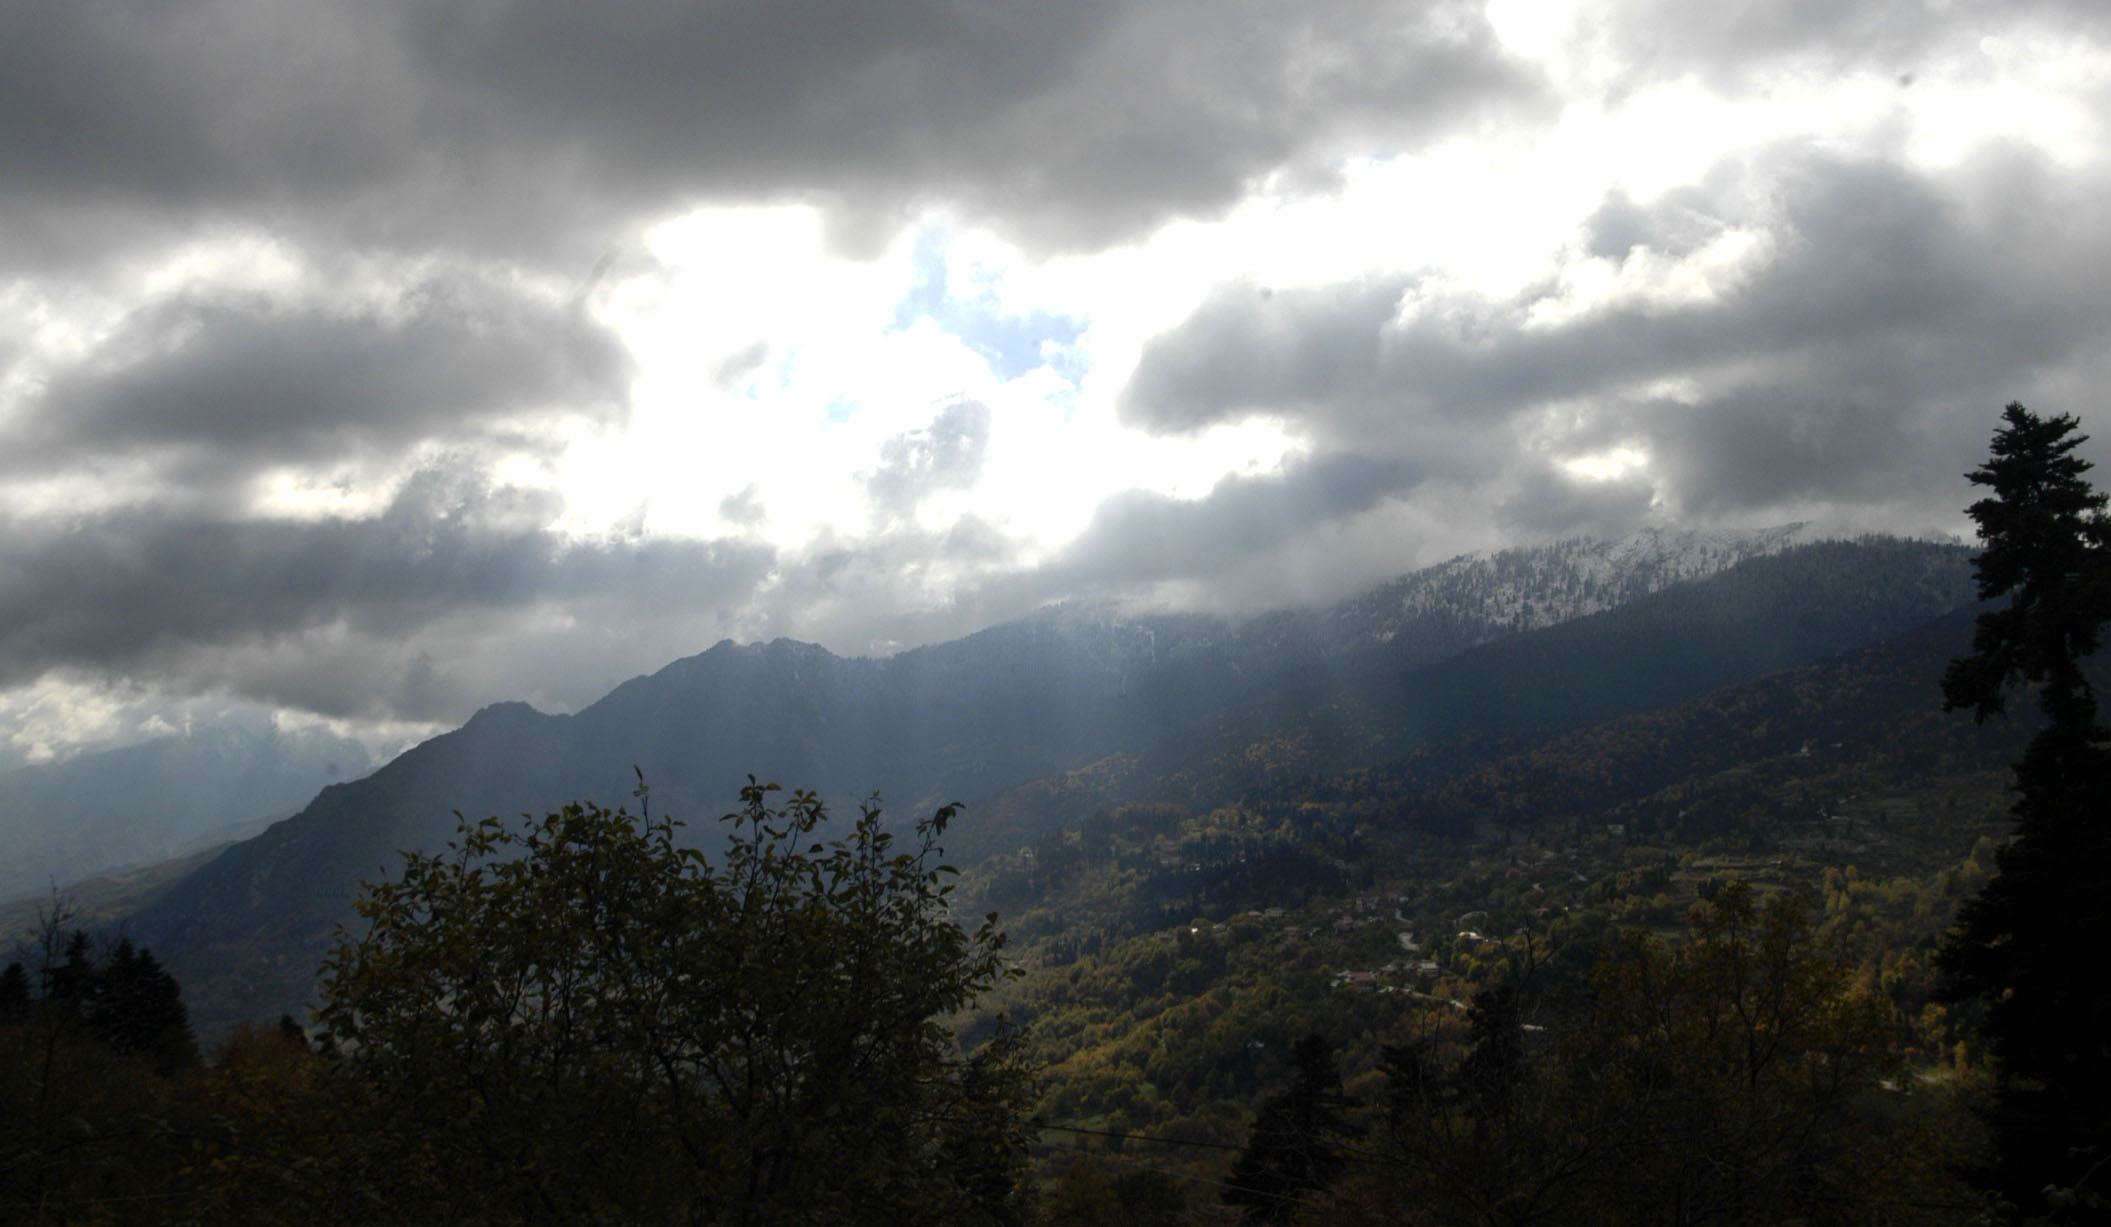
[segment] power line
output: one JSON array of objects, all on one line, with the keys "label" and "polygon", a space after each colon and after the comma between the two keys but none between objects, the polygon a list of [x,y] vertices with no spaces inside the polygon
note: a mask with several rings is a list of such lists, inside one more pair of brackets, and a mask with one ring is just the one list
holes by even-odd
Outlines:
[{"label": "power line", "polygon": [[1124,1133],[1049,1122],[1034,1122],[1039,1129],[1157,1144],[1236,1151],[1244,1151],[1246,1146],[1189,1139],[1168,1138],[1137,1133]]}]

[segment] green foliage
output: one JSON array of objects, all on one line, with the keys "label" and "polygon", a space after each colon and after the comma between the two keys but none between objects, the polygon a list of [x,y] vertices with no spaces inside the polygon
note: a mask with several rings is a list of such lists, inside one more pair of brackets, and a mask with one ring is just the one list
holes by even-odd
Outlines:
[{"label": "green foliage", "polygon": [[139,1062],[116,1053],[55,1012],[37,1011],[29,1021],[0,1025],[0,1168],[0,1222],[90,1223],[123,1221],[120,1211],[143,1195],[160,1202],[176,1184],[185,1149],[171,1138],[168,1124],[180,1088]]},{"label": "green foliage", "polygon": [[83,929],[69,928],[73,916],[63,900],[55,899],[44,917],[28,962],[15,961],[0,973],[0,1173],[0,1221],[107,1222],[125,1204],[159,1203],[155,1217],[167,1217],[190,1150],[179,1127],[183,1088],[172,1076],[197,1065],[197,1053],[176,982],[148,952],[122,940],[103,953]]},{"label": "green foliage", "polygon": [[1300,1040],[1293,1054],[1298,1076],[1291,1087],[1261,1104],[1248,1145],[1233,1167],[1225,1201],[1244,1210],[1248,1222],[1286,1222],[1297,1213],[1301,1197],[1332,1186],[1348,1168],[1343,1146],[1359,1132],[1346,1118],[1352,1103],[1343,1095],[1335,1055],[1323,1037],[1313,1033]]},{"label": "green foliage", "polygon": [[1760,901],[1744,883],[1731,883],[1694,908],[1691,931],[1681,943],[1630,934],[1592,968],[1587,1002],[1549,1014],[1528,1052],[1516,997],[1498,988],[1482,994],[1460,1035],[1456,1021],[1435,1015],[1419,1041],[1388,1052],[1388,1119],[1359,1202],[1415,1208],[1406,1221],[1446,1223],[1869,1223],[1930,1221],[1942,1183],[1932,1137],[1886,1122],[1881,1084],[1899,1087],[1890,1010],[1854,984],[1851,967],[1824,950],[1807,900],[1791,893]]},{"label": "green foliage", "polygon": [[177,981],[159,963],[151,951],[135,947],[129,939],[121,939],[92,976],[85,1020],[90,1032],[117,1053],[146,1057],[160,1073],[166,1074],[198,1064],[197,1048]]},{"label": "green foliage", "polygon": [[[1346,1092],[1370,1103],[1384,1098],[1380,1050],[1435,1035],[1431,1067],[1459,1073],[1469,1059],[1491,1074],[1544,1055],[1563,1020],[1588,1016],[1595,964],[1619,953],[1625,929],[1675,941],[1696,897],[1720,897],[1727,877],[1749,880],[1756,899],[1809,884],[1813,942],[1846,968],[1851,990],[1895,1021],[1884,1037],[1885,1059],[1913,1065],[1879,1100],[1903,1153],[1964,1154],[1973,1135],[1960,1092],[1980,1062],[1969,1014],[1929,1002],[1935,943],[1957,901],[1977,887],[1992,859],[2002,788],[1976,738],[1959,749],[1938,740],[1947,728],[1926,681],[1952,647],[1915,648],[1918,683],[1891,661],[1881,663],[1882,689],[1921,695],[1902,744],[1884,729],[1847,746],[1800,754],[1794,705],[1833,703],[1835,674],[1790,676],[1778,687],[1792,698],[1758,713],[1784,729],[1785,754],[1690,778],[1579,821],[1550,804],[1536,821],[1483,828],[1480,840],[1435,838],[1395,824],[1394,775],[1363,772],[1193,815],[1121,808],[970,873],[970,884],[1003,883],[1028,974],[998,999],[1032,1026],[1036,1054],[1049,1072],[1043,1110],[1050,1122],[1136,1132],[1119,1157],[1221,1187],[1265,1100],[1296,1076],[1288,1059],[1296,1037],[1318,1030],[1338,1047]],[[1597,754],[1617,774],[1621,755],[1658,752],[1649,737],[1549,744],[1549,767],[1585,771]],[[1166,879],[1238,887],[1222,898],[1195,889],[1191,911],[1172,921],[1148,903]],[[1931,1160],[1888,1177],[1892,1188],[1927,1186],[1936,1201],[1955,1196]],[[1278,872],[1217,875],[1277,865],[1276,849],[1328,870],[1323,880]],[[1680,843],[1677,830],[1736,830],[1729,850]],[[1508,1023],[1497,990],[1538,961]],[[1932,735],[1934,772],[1899,766],[1901,744],[1918,755]],[[1513,1109],[1531,1119],[1545,1086],[1526,1078]],[[1667,719],[1660,738],[1674,742],[1713,735]],[[1637,833],[1637,815],[1662,814],[1662,835]],[[1478,1045],[1469,1011],[1479,1004],[1492,1043]],[[1063,1152],[1043,1166],[1043,1180],[1061,1185]],[[1399,1213],[1391,1197],[1378,1196],[1375,1220]],[[1746,832],[1767,837],[1766,851],[1749,852]],[[1314,1222],[1355,1208],[1333,1200]],[[1037,874],[1046,893],[1034,896],[1019,883]],[[1868,676],[1859,657],[1838,676]]]},{"label": "green foliage", "polygon": [[916,840],[902,851],[870,806],[845,836],[822,840],[823,803],[800,791],[778,806],[751,780],[715,859],[678,842],[677,824],[579,804],[521,825],[466,821],[447,855],[409,855],[399,878],[369,886],[357,905],[368,931],[343,938],[323,965],[319,1016],[342,1057],[334,1070],[369,1125],[365,1163],[400,1215],[438,1221],[1004,1222],[1022,1152],[1025,1079],[1016,1036],[1003,1029],[971,1055],[960,1053],[945,1021],[1008,974],[994,914],[970,931],[951,920],[949,870],[935,861],[950,807],[916,826]]},{"label": "green foliage", "polygon": [[1090,1155],[1075,1157],[1042,1205],[1039,1221],[1045,1227],[1169,1227],[1184,1220],[1188,1204],[1175,1178],[1151,1168],[1128,1165],[1113,1167],[1106,1161]]},{"label": "green foliage", "polygon": [[352,1111],[358,1101],[340,1093],[329,1074],[330,1054],[318,1053],[289,1016],[273,1028],[241,1023],[218,1050],[212,1068],[188,1087],[188,1109],[205,1124],[194,1136],[187,1169],[194,1177],[182,1221],[209,1224],[246,1223],[359,1224],[397,1219],[390,1195],[394,1181],[371,1179],[358,1160],[374,1145],[365,1122]]},{"label": "green foliage", "polygon": [[2080,662],[2097,648],[2101,624],[2111,617],[2111,525],[2104,517],[2107,496],[2094,490],[2084,476],[2093,465],[2072,453],[2086,438],[2071,415],[2040,418],[2014,402],[2006,408],[1987,463],[1967,477],[1994,492],[1967,509],[1980,528],[1983,546],[1974,563],[1981,599],[2011,598],[2005,606],[1979,616],[1972,656],[1953,662],[1943,680],[1946,707],[1972,709],[1979,720],[2004,709],[2004,690],[2014,681],[2042,684],[2041,701],[2056,724],[2085,729],[2095,720],[2095,703]]}]

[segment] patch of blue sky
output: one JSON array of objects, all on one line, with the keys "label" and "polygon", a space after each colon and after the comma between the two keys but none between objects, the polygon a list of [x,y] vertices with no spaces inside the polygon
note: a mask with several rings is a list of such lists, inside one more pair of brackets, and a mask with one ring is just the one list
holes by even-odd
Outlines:
[{"label": "patch of blue sky", "polygon": [[[1046,402],[1060,411],[1062,421],[1066,423],[1072,421],[1077,410],[1079,398],[1077,386],[1082,377],[1082,368],[1080,364],[1079,374],[1073,375],[1063,372],[1058,366],[1058,372],[1068,381],[1069,385],[1051,392],[1045,397]],[[1057,367],[1056,363],[1051,363],[1051,367]]]},{"label": "patch of blue sky", "polygon": [[[760,402],[765,391],[783,393],[792,387],[796,355],[789,352],[772,356],[769,361],[746,380],[745,395],[750,402]],[[831,420],[842,420],[834,417],[834,407],[830,406]]]},{"label": "patch of blue sky", "polygon": [[949,284],[946,235],[937,227],[922,231],[911,254],[916,281],[897,305],[890,330],[903,330],[924,317],[980,354],[999,378],[1010,380],[1047,364],[1073,384],[1083,376],[1082,360],[1072,348],[1083,331],[1083,323],[1073,316],[1036,310],[1021,315],[1001,312],[992,293],[980,287],[968,287],[970,292],[957,294]]},{"label": "patch of blue sky", "polygon": [[1055,374],[1074,387],[1082,384],[1088,368],[1085,354],[1074,345],[1078,333],[1074,330],[1070,336],[1052,348],[1044,351],[1045,363]]}]

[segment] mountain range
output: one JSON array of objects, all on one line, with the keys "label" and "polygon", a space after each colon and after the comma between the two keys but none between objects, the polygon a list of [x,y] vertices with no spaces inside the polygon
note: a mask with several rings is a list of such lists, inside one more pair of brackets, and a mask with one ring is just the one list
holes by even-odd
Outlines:
[{"label": "mountain range", "polygon": [[1453,560],[1328,608],[1292,610],[1239,621],[1070,606],[885,659],[844,659],[808,643],[722,644],[625,683],[573,715],[542,714],[521,703],[499,703],[361,779],[328,785],[300,811],[191,872],[126,921],[127,931],[156,950],[194,995],[202,1028],[302,1009],[317,961],[362,881],[389,873],[405,849],[438,849],[453,831],[456,815],[539,813],[575,799],[628,803],[642,771],[655,811],[684,817],[701,845],[749,775],[818,792],[840,808],[877,793],[896,817],[966,801],[948,850],[963,861],[1010,848],[1107,806],[1144,799],[1207,806],[1242,794],[1449,753],[1479,761],[1770,673],[1811,665],[1919,628],[1973,603],[1967,551],[1959,546],[1888,539],[1824,542],[1795,527],[1746,536],[1659,532],[1615,542],[1580,541]]},{"label": "mountain range", "polygon": [[47,891],[52,885],[165,860],[256,833],[262,826],[296,812],[329,782],[364,776],[373,766],[363,744],[321,729],[282,729],[263,713],[234,713],[138,743],[0,773],[0,843],[9,853],[0,863],[0,899]]}]

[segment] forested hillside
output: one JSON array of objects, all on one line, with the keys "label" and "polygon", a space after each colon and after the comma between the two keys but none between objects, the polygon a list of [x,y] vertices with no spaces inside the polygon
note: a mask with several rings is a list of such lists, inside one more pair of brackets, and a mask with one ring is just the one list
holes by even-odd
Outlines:
[{"label": "forested hillside", "polygon": [[2111,0],[0,0],[0,1224],[811,1227],[2111,1227],[2111,728],[2096,694],[2111,604],[2111,494],[2096,489],[2111,350]]},{"label": "forested hillside", "polygon": [[[1432,1222],[1477,1221],[1526,1190],[1552,1222],[1623,1221],[1647,1174],[1626,1164],[1680,1130],[1668,1101],[1648,1110],[1595,1098],[1564,1103],[1560,1077],[1604,1077],[1603,1029],[1635,1025],[1589,1014],[1593,982],[1635,977],[1680,994],[1669,950],[1631,947],[1637,933],[1676,940],[1689,926],[1753,926],[1779,906],[1781,951],[1811,976],[1796,1027],[1862,1029],[1854,1043],[1872,1063],[1795,1122],[1819,1140],[1798,1162],[1825,1164],[1845,1222],[1972,1221],[1973,1197],[1943,1165],[1970,1154],[1976,1127],[1965,1110],[1984,1059],[1971,1014],[1933,1001],[1935,944],[1959,903],[1987,880],[2005,832],[2005,766],[2024,733],[1942,717],[1926,666],[1969,640],[1968,619],[1952,618],[1914,636],[1492,757],[1427,755],[1395,768],[1303,781],[1205,811],[1170,805],[1120,807],[991,862],[971,877],[976,899],[1010,914],[1028,973],[984,1008],[1024,1023],[1048,1075],[1042,1167],[1065,1222],[1083,1223],[1117,1174],[1148,1167],[1162,1205],[1192,1208],[1216,1202],[1232,1156],[1259,1134],[1254,1111],[1300,1078],[1296,1044],[1318,1035],[1338,1076],[1337,1204],[1314,1221],[1393,1221],[1402,1199],[1451,1205]],[[1422,1107],[1470,1120],[1475,1072],[1501,1041],[1547,1058],[1497,1136],[1399,1131],[1415,1120],[1387,1107],[1405,1096],[1438,1097]],[[1677,1109],[1719,1118],[1734,1107],[1689,1074],[1675,1076],[1695,1100]],[[1742,1111],[1786,1109],[1777,1069],[1751,1071],[1771,1088]],[[1604,1135],[1566,1154],[1559,1131],[1587,1117]],[[1706,909],[1736,882],[1750,913]],[[1784,1157],[1760,1149],[1734,1156],[1755,1171]],[[1892,1087],[1890,1105],[1860,1099],[1879,1082]],[[1706,1063],[1701,1048],[1672,1057]]]},{"label": "forested hillside", "polygon": [[[968,1050],[999,1039],[1034,1122],[1011,1144],[1027,1180],[1020,1198],[954,1221],[1183,1223],[1300,1212],[1319,1222],[1397,1222],[1403,1204],[1443,1207],[1436,1223],[1524,1212],[1555,1222],[1616,1222],[1670,1179],[1651,1156],[1728,1125],[1690,1195],[1742,1222],[1830,1204],[1845,1222],[1973,1222],[1974,1198],[1946,1167],[1978,1145],[1967,1105],[1985,1061],[1970,1016],[1932,1001],[1933,942],[1957,904],[1987,879],[2002,829],[2004,763],[2029,728],[1946,719],[1929,676],[1969,639],[1969,610],[1846,653],[1547,737],[1475,731],[1384,766],[1282,779],[1207,808],[1168,803],[1120,805],[968,867],[949,910],[1000,916],[1018,979],[995,981],[952,1023]],[[50,1186],[91,1205],[98,1191],[154,1187],[201,1214],[232,1214],[231,1196],[339,1222],[410,1206],[471,1207],[475,1189],[387,1180],[412,1107],[347,1086],[292,1024],[244,1029],[200,1071],[152,1075],[86,1061],[70,1084],[99,1096],[83,1117],[113,1128],[138,1110],[189,1123],[85,1184]],[[1617,1043],[1644,1023],[1610,1006],[1695,1020],[1769,984],[1788,987],[1754,1023],[1828,1058],[1834,1078],[1805,1086],[1791,1056],[1738,1065],[1722,1036],[1680,1030],[1651,1065]],[[659,949],[641,878],[605,897],[624,925],[574,924],[523,894],[512,922],[467,924],[461,934],[539,931],[601,967]],[[472,1136],[596,1154],[586,1123],[491,1117]],[[341,952],[331,994],[389,992],[394,965]],[[813,1011],[781,966],[754,983],[790,1022]],[[390,889],[467,901],[441,858]],[[659,1197],[634,1146],[621,1165],[637,1198]],[[588,1111],[588,1082],[535,1113]],[[1504,1104],[1498,1132],[1468,1129],[1494,1097]],[[405,997],[393,1026],[415,1023],[431,989]],[[630,1197],[591,1180],[554,1197]],[[374,1085],[430,1087],[425,1073],[403,1072]],[[916,1197],[967,1197],[969,1187],[938,1182]],[[634,782],[633,804],[660,804],[658,787]],[[454,1154],[453,1171],[503,1157]],[[848,933],[812,948],[847,954]],[[552,1179],[575,1163],[541,1160]],[[498,1222],[537,1217],[497,1207]],[[1813,1178],[1781,1183],[1783,1165]]]},{"label": "forested hillside", "polygon": [[[1956,1171],[1983,1147],[1971,1114],[1987,1065],[1974,1011],[1937,1000],[1934,953],[1951,916],[1994,872],[2011,761],[2035,725],[1946,717],[1934,679],[1970,644],[1975,607],[1959,548],[1873,539],[1798,547],[1418,664],[1380,632],[1343,642],[1175,620],[1135,625],[1071,611],[881,666],[791,644],[713,648],[568,718],[499,706],[221,858],[126,925],[179,978],[208,1042],[202,1067],[147,1070],[107,1045],[42,972],[23,971],[4,1003],[11,1041],[69,1053],[66,1108],[28,1118],[8,1146],[39,1193],[85,1206],[144,1187],[208,1219],[245,1198],[320,1221],[373,1221],[404,1212],[522,1222],[620,1206],[649,1218],[689,1205],[712,1222],[858,1196],[943,1207],[936,1222],[1404,1221],[1601,1222],[1705,1212],[1727,1221],[1972,1222],[1981,1205]],[[782,1053],[834,1067],[895,1033],[918,1036],[923,1090],[967,1116],[896,1154],[896,1191],[869,1165],[817,1176],[812,1148],[881,1151],[858,1130],[926,1110],[885,1096],[841,1120],[814,1100],[741,1100],[741,1130],[779,1131],[782,1149],[734,1154],[652,1112],[629,1120],[609,1095],[628,1103],[729,1102],[725,1070],[687,1062],[718,1044],[765,1086],[799,1087]],[[826,827],[810,794],[721,827],[698,765],[732,753],[818,771],[833,745],[852,749],[828,771],[913,769],[923,781],[1003,781],[1070,754],[1073,766],[996,791],[908,837],[921,810]],[[428,829],[434,789],[483,788],[525,811],[628,738],[637,758],[594,776],[649,823],[587,805],[522,823],[471,820],[406,860],[382,845]],[[948,990],[896,1000],[881,934],[918,914],[965,941],[908,979]],[[117,1130],[142,1111],[181,1125],[88,1172],[61,1158],[74,1119]],[[742,1039],[677,968],[711,959],[770,1033]],[[427,1063],[505,1033],[528,1037],[451,1073]],[[1236,680],[1203,686],[1237,643],[1259,641]],[[875,907],[873,926],[812,927],[844,907]],[[459,1174],[451,1183],[384,1176],[429,1160]],[[712,1178],[662,1183],[685,1146]],[[860,1040],[865,998],[903,1019]],[[1363,661],[1361,669],[1290,668],[1297,654]],[[440,1119],[474,1121],[444,1144],[416,1140]],[[482,1009],[497,1029],[426,1033]],[[537,1193],[504,1174],[523,1163],[547,1174]],[[502,1069],[529,1078],[491,1100]],[[363,916],[331,935],[356,893]],[[1667,1146],[1701,1166],[1666,1169]]]},{"label": "forested hillside", "polygon": [[1113,804],[1161,800],[1204,809],[1249,791],[1435,756],[1445,761],[1484,758],[1536,744],[1567,731],[1703,694],[1717,687],[1815,661],[1913,630],[1971,603],[1964,549],[1906,542],[1823,543],[1746,562],[1710,579],[1682,584],[1592,616],[1477,647],[1423,669],[1369,672],[1334,685],[1303,685],[1162,740],[990,798],[968,838],[975,853],[994,852]]},{"label": "forested hillside", "polygon": [[[1528,739],[1858,645],[1949,611],[1967,599],[1961,548],[1884,539],[1788,547],[1784,533],[1730,540],[1656,534],[1622,548],[1559,546],[1446,564],[1330,610],[1232,623],[1186,616],[1121,620],[1103,611],[1066,609],[884,660],[842,659],[809,644],[721,645],[626,684],[569,717],[505,703],[406,753],[366,779],[325,789],[305,810],[189,875],[129,922],[191,983],[205,1027],[301,1009],[309,999],[315,963],[359,882],[384,870],[401,850],[437,848],[453,814],[535,813],[556,798],[621,796],[634,766],[644,772],[665,810],[691,818],[700,839],[744,776],[800,782],[833,799],[880,795],[895,812],[922,812],[952,800],[970,803],[952,852],[971,861],[1125,801],[1164,799],[1205,806],[1283,780],[1381,765],[1469,733]],[[1523,631],[1564,614],[1583,614],[1621,596],[1634,598],[1610,610]]]}]

